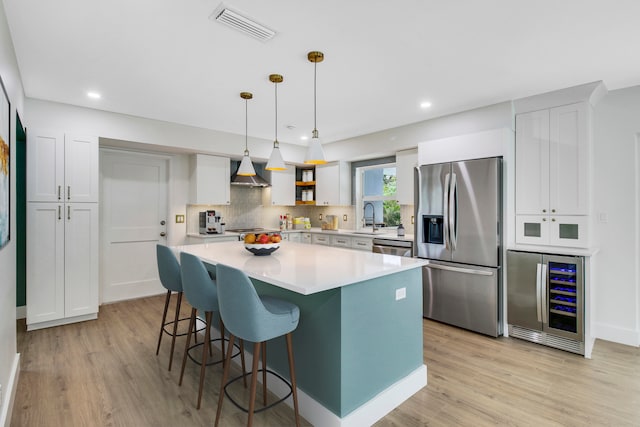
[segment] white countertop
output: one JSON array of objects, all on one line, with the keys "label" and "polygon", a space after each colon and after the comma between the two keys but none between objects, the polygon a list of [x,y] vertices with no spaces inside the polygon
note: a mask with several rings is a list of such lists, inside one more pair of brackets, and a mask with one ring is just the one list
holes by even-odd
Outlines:
[{"label": "white countertop", "polygon": [[[320,234],[336,234],[353,237],[366,238],[379,238],[413,242],[414,237],[411,233],[401,237],[398,237],[396,231],[394,230],[388,232],[384,231],[374,233],[366,232],[359,232],[355,230],[342,229],[334,230],[325,230],[315,227],[308,229],[293,229],[280,231],[276,229],[265,229],[259,232],[274,233],[299,233],[306,232]],[[210,234],[188,233],[187,236],[205,239],[218,238],[233,236],[238,236],[239,233],[226,231],[221,234]]]},{"label": "white countertop", "polygon": [[583,249],[579,248],[557,247],[549,246],[527,245],[509,245],[506,250],[511,250],[529,252],[536,252],[548,254],[564,255],[575,256],[594,256],[598,251],[599,253],[599,248],[593,248]]},{"label": "white countertop", "polygon": [[220,263],[242,270],[250,277],[305,295],[316,293],[387,275],[420,267],[426,264],[425,260],[415,258],[403,257],[318,245],[313,245],[291,242],[282,242],[281,247],[269,256],[255,256],[244,248],[243,242],[221,242],[219,243],[189,245],[172,247],[178,256],[183,251],[200,257],[203,261],[214,265]]}]

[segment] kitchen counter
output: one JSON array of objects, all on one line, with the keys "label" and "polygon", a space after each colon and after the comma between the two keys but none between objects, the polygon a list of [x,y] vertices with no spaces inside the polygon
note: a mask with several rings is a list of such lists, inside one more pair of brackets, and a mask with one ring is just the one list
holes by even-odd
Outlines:
[{"label": "kitchen counter", "polygon": [[404,241],[413,241],[415,237],[411,234],[404,234],[406,235],[398,238],[396,230],[386,231],[382,231],[373,233],[368,231],[363,232],[361,231],[344,229],[332,230],[326,230],[316,227],[311,227],[313,228],[300,230],[283,230],[282,233],[293,233],[306,232],[323,234],[344,235],[354,237],[360,237],[381,238]]},{"label": "kitchen counter", "polygon": [[220,243],[182,246],[174,247],[177,252],[183,251],[196,255],[205,262],[214,265],[221,263],[244,271],[248,276],[303,295],[308,295],[345,286],[351,284],[421,267],[426,264],[425,260],[414,258],[394,256],[319,245],[312,245],[290,242],[283,242],[278,250],[268,256],[255,256],[245,249],[243,242],[221,242]]},{"label": "kitchen counter", "polygon": [[[353,426],[372,425],[426,385],[427,369],[423,359],[422,302],[421,266],[425,264],[423,260],[317,245],[283,242],[278,250],[268,256],[255,256],[246,251],[242,242],[216,243],[173,247],[176,252],[185,251],[198,256],[213,267],[220,262],[246,271],[260,295],[268,295],[294,302],[300,309],[300,322],[293,335],[297,382],[301,415],[314,425],[331,426]],[[281,337],[269,343],[269,367],[288,379],[286,345]],[[270,390],[281,397],[288,391],[278,387],[277,381],[271,381]]]},{"label": "kitchen counter", "polygon": [[239,235],[239,233],[233,232],[226,232],[222,233],[210,234],[190,233],[187,233],[187,236],[190,237],[205,239],[209,239],[234,237],[236,238],[236,240]]}]

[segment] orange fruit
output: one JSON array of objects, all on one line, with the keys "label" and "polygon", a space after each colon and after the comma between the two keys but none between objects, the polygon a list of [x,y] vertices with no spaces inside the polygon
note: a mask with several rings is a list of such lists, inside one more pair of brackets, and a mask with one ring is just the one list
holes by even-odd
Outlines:
[{"label": "orange fruit", "polygon": [[256,242],[256,235],[251,233],[245,235],[244,240],[245,243],[252,244]]}]

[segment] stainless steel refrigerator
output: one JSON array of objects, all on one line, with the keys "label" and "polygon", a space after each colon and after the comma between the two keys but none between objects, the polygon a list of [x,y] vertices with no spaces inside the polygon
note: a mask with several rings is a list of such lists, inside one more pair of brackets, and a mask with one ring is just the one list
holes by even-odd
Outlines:
[{"label": "stainless steel refrigerator", "polygon": [[499,336],[503,333],[502,304],[502,158],[487,158],[455,162],[418,166],[415,173],[415,229],[414,252],[418,257],[428,259],[429,263],[423,269],[423,313],[425,317],[492,336]]}]

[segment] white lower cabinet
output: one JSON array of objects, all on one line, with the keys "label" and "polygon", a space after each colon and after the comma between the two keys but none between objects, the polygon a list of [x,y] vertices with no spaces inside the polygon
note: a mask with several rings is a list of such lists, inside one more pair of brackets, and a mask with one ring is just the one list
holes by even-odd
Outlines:
[{"label": "white lower cabinet", "polygon": [[353,237],[352,240],[352,248],[355,249],[371,252],[372,250],[372,238]]},{"label": "white lower cabinet", "polygon": [[530,215],[516,215],[516,243],[524,244],[549,245],[568,247],[585,248],[589,247],[590,242],[589,237],[588,216],[552,216]]},{"label": "white lower cabinet", "polygon": [[331,236],[327,235],[313,233],[312,235],[311,233],[311,240],[313,244],[324,245],[331,245]]},{"label": "white lower cabinet", "polygon": [[307,233],[301,233],[300,236],[300,241],[301,243],[310,244],[312,243],[312,237],[311,233],[305,232]]},{"label": "white lower cabinet", "polygon": [[29,330],[96,318],[98,311],[98,203],[69,203],[29,202],[27,210],[27,326]]},{"label": "white lower cabinet", "polygon": [[332,246],[341,247],[351,248],[352,246],[352,239],[351,237],[336,235],[332,235],[330,241]]}]

